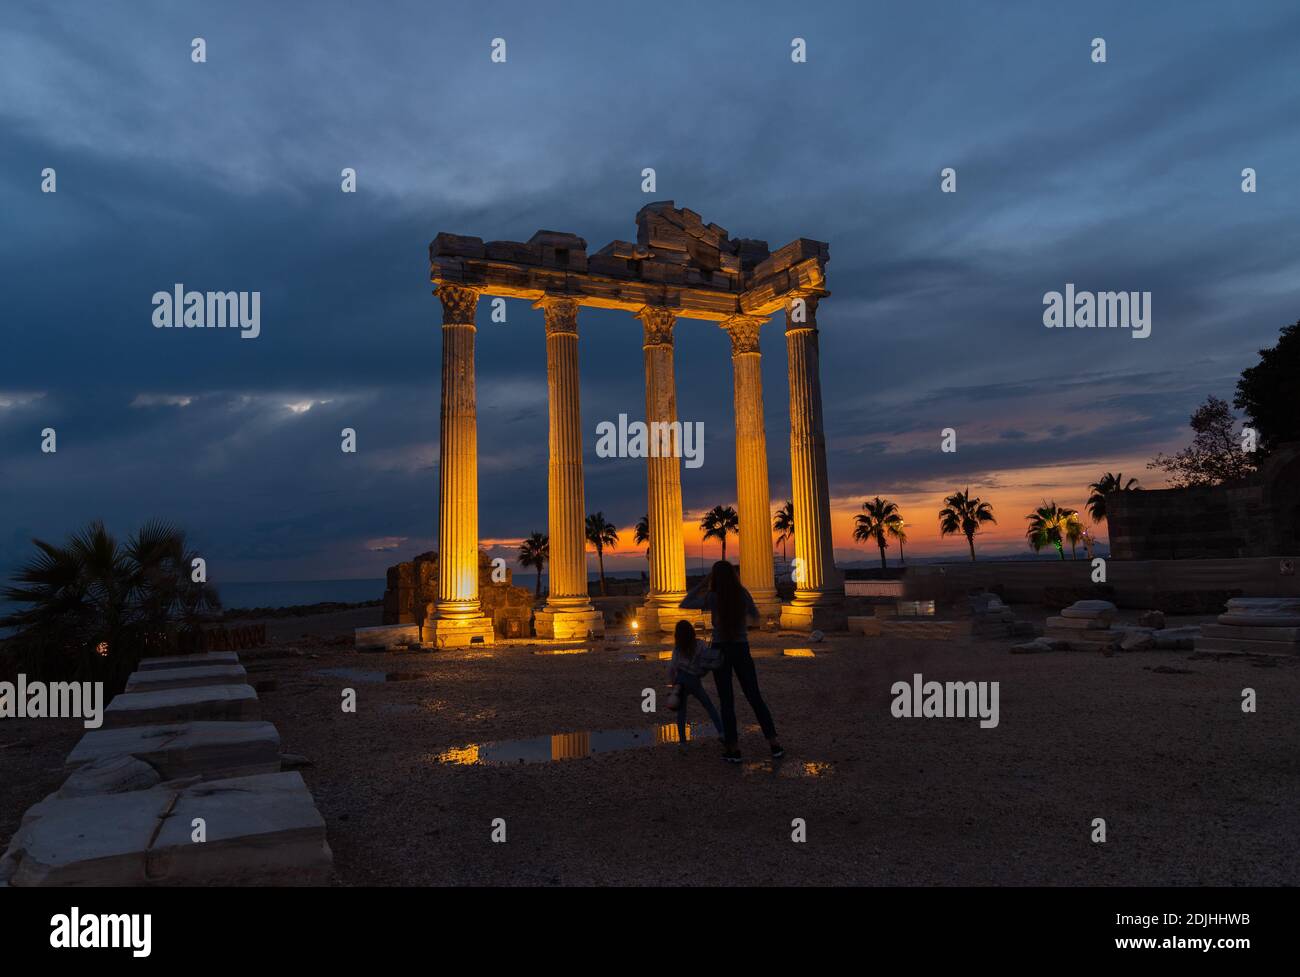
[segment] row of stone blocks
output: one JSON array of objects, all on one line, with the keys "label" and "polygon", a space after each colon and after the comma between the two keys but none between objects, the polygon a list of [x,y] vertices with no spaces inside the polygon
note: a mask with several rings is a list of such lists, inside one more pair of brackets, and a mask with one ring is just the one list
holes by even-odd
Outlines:
[{"label": "row of stone blocks", "polygon": [[1223,654],[1297,655],[1300,651],[1300,598],[1236,598],[1228,600],[1225,612],[1218,617],[1216,624],[1204,625],[1195,643],[1196,651]]},{"label": "row of stone blocks", "polygon": [[[279,734],[271,723],[260,721],[259,702],[233,652],[145,660],[105,711],[103,728],[87,732],[66,760],[71,773],[62,788],[30,808],[0,862],[0,885],[271,885],[324,883],[332,873],[332,855],[325,837],[325,823],[299,773],[281,771]],[[204,839],[195,840],[200,818]]]}]

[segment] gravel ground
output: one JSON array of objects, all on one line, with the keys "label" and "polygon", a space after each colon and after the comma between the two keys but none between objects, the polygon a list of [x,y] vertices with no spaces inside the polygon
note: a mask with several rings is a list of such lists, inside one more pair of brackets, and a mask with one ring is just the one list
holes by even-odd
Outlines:
[{"label": "gravel ground", "polygon": [[[641,712],[642,689],[663,686],[666,666],[657,660],[630,661],[632,635],[618,636],[584,654],[539,655],[542,645],[515,642],[476,652],[360,654],[349,647],[356,612],[293,621],[269,634],[270,648],[241,655],[253,682],[275,678],[275,688],[261,693],[264,716],[280,729],[284,750],[312,761],[302,772],[327,823],[339,885],[591,884],[1181,885],[1294,884],[1299,880],[1300,742],[1300,669],[1292,658],[1265,668],[1251,661],[1196,659],[1189,652],[1008,654],[1010,641],[885,640],[838,636],[816,645],[813,659],[775,657],[783,647],[809,647],[806,637],[764,635],[754,640],[759,676],[789,755],[774,768],[743,698],[738,703],[746,765],[726,766],[711,735],[680,752],[672,743],[556,762],[493,767],[439,762],[440,753],[469,744],[588,730],[648,729],[672,717]],[[61,783],[61,760],[80,735],[75,723],[6,722],[0,733],[0,840],[6,842],[24,808]],[[935,680],[991,680],[1000,682],[1000,726],[982,730],[975,719],[895,719],[890,685],[916,672]],[[381,682],[316,673],[332,667],[384,672],[403,679]],[[1258,713],[1244,715],[1239,704],[1245,686],[1258,691]],[[1107,843],[1089,841],[1094,817],[1106,819]],[[340,710],[342,688],[356,689],[357,713]],[[805,819],[807,842],[790,840],[794,818]],[[506,820],[506,843],[490,841],[495,818]]]}]

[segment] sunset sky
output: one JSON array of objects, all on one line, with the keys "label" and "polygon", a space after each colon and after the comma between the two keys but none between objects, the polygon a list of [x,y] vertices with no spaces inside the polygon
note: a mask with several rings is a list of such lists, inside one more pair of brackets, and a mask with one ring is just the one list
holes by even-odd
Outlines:
[{"label": "sunset sky", "polygon": [[[1288,2],[1178,4],[1175,16],[1130,3],[853,3],[459,4],[412,3],[380,23],[363,4],[316,2],[307,17],[265,3],[8,3],[0,43],[0,203],[5,304],[0,365],[0,571],[27,557],[32,536],[59,539],[94,517],[124,535],[152,516],[184,525],[217,582],[368,577],[435,544],[441,311],[428,282],[428,242],[440,231],[522,242],[540,228],[581,234],[592,253],[612,239],[635,240],[634,213],[651,200],[673,200],[740,237],[829,241],[828,297],[820,305],[822,376],[837,559],[877,561],[851,538],[852,514],[876,493],[898,501],[909,526],[908,555],[966,557],[964,540],[937,537],[942,496],[969,485],[1000,517],[977,545],[984,554],[1024,553],[1024,514],[1045,499],[1082,509],[1088,483],[1108,469],[1160,485],[1147,461],[1188,441],[1187,416],[1210,393],[1230,400],[1237,375],[1300,314],[1300,88],[1300,9]],[[547,381],[542,314],[517,300],[498,324],[481,302],[477,343],[481,537],[502,546],[546,525]],[[630,528],[646,508],[645,461],[595,457],[596,424],[644,413],[641,324],[626,313],[584,309],[580,315],[587,510],[604,512],[624,537],[607,568],[643,568]],[[682,472],[689,560],[699,559],[698,514],[735,500],[729,344],[716,324],[683,319],[675,330],[679,417],[705,423],[705,465]],[[151,327],[151,295],[179,283],[193,289],[261,291],[261,335]],[[1043,328],[1043,295],[1070,282],[1082,289],[1152,292],[1153,333]],[[788,497],[790,479],[783,323],[764,327],[764,387],[773,509]],[[942,168],[957,169],[958,193],[939,192]],[[342,168],[357,169],[358,193],[340,193]],[[791,63],[791,38],[807,39],[808,63]],[[339,451],[341,428],[357,430],[358,452]],[[1242,168],[1258,171],[1258,193],[1241,193]],[[40,452],[44,427],[57,429],[58,453]],[[507,63],[490,62],[492,38],[507,40]],[[191,62],[191,38],[207,40],[207,63]],[[958,430],[958,451],[940,452],[943,428]],[[41,193],[43,168],[57,170],[57,194]],[[641,193],[642,168],[657,169],[656,193]],[[1105,37],[1108,62],[1092,63],[1090,42]]]}]

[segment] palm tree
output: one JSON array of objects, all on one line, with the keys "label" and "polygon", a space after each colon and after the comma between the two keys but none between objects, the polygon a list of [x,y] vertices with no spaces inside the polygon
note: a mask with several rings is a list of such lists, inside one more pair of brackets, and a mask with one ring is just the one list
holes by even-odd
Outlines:
[{"label": "palm tree", "polygon": [[864,542],[874,542],[879,547],[882,569],[887,568],[885,552],[887,545],[886,535],[889,531],[889,524],[899,518],[897,505],[893,502],[876,496],[873,500],[862,503],[863,512],[855,516],[855,527],[853,535],[856,540]]},{"label": "palm tree", "polygon": [[945,507],[939,511],[941,536],[963,534],[967,538],[972,561],[976,560],[973,539],[983,523],[996,523],[991,505],[976,497],[970,497],[969,488],[944,498]]},{"label": "palm tree", "polygon": [[701,520],[700,525],[704,539],[715,538],[721,540],[721,559],[726,561],[726,542],[728,533],[738,534],[738,515],[735,507],[719,505],[708,511]]},{"label": "palm tree", "polygon": [[900,566],[905,564],[903,549],[903,545],[907,540],[907,536],[904,523],[900,514],[887,521],[886,528],[886,533],[891,537],[897,540],[899,544],[900,556]]},{"label": "palm tree", "polygon": [[1082,535],[1082,525],[1075,510],[1062,508],[1053,501],[1045,502],[1026,517],[1030,524],[1026,531],[1026,537],[1031,547],[1036,552],[1049,545],[1057,549],[1061,559],[1064,560],[1063,543],[1073,537],[1072,547]]},{"label": "palm tree", "polygon": [[519,548],[518,561],[522,566],[536,568],[536,575],[535,596],[538,601],[541,597],[541,578],[545,565],[549,559],[549,536],[535,530],[530,536],[522,541]]},{"label": "palm tree", "polygon": [[1076,548],[1079,542],[1087,537],[1087,532],[1076,510],[1070,510],[1064,528],[1065,539],[1071,544],[1072,559],[1077,559]]},{"label": "palm tree", "polygon": [[615,526],[607,521],[601,511],[593,514],[589,514],[586,519],[586,540],[594,545],[598,556],[600,579],[601,595],[606,596],[606,586],[603,562],[603,551],[604,547],[617,548],[618,536]]},{"label": "palm tree", "polygon": [[120,691],[142,655],[168,653],[175,631],[196,629],[202,614],[221,608],[216,591],[206,580],[195,581],[193,567],[196,557],[188,547],[183,532],[169,523],[152,520],[121,545],[100,521],[92,523],[59,546],[38,539],[32,541],[39,552],[13,574],[13,584],[0,594],[5,601],[29,605],[0,619],[0,627],[16,630],[8,641],[17,652],[20,670],[57,680],[104,681],[110,692]]},{"label": "palm tree", "polygon": [[650,560],[650,548],[649,550],[650,536],[649,521],[647,512],[636,524],[634,530],[634,544],[638,545],[647,544],[646,555],[647,562]]},{"label": "palm tree", "polygon": [[1095,482],[1089,485],[1090,493],[1086,506],[1094,522],[1099,522],[1106,518],[1106,500],[1110,493],[1120,491],[1138,491],[1140,487],[1136,478],[1123,479],[1122,473],[1114,474],[1107,472]]},{"label": "palm tree", "polygon": [[787,560],[786,544],[788,539],[793,539],[795,530],[793,507],[792,501],[788,501],[777,510],[773,523],[773,528],[777,533],[777,542],[782,545],[783,563]]}]

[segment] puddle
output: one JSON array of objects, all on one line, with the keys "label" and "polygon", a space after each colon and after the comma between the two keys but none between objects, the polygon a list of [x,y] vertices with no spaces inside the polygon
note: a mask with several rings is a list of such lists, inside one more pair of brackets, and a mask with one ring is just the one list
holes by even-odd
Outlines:
[{"label": "puddle", "polygon": [[810,648],[784,648],[781,653],[782,657],[801,658],[814,658],[816,653]]},{"label": "puddle", "polygon": [[816,761],[803,761],[780,760],[778,761],[750,761],[742,764],[742,772],[748,776],[769,776],[791,779],[824,778],[834,773],[834,767],[831,763]]},{"label": "puddle", "polygon": [[589,649],[583,647],[578,648],[559,648],[533,651],[534,655],[548,656],[555,655],[576,655],[588,653]]},{"label": "puddle", "polygon": [[340,678],[359,683],[377,683],[420,680],[426,677],[423,672],[400,671],[392,672],[344,667],[316,669],[313,674],[324,677]]},{"label": "puddle", "polygon": [[[437,755],[437,762],[456,765],[503,765],[523,763],[543,763],[584,758],[599,754],[679,742],[676,723],[638,729],[585,731],[541,736],[525,739],[480,743],[447,750]],[[687,741],[694,738],[694,727],[686,724]]]},{"label": "puddle", "polygon": [[314,670],[313,674],[325,677],[340,678],[362,683],[381,683],[387,681],[387,673],[383,671],[343,667]]}]

